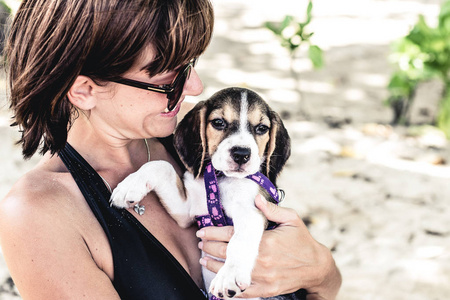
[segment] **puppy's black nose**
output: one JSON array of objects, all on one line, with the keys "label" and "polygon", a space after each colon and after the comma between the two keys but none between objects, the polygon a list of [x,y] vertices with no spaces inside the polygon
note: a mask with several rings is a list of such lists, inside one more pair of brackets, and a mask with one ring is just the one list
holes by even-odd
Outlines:
[{"label": "puppy's black nose", "polygon": [[238,147],[233,147],[231,150],[231,156],[234,161],[238,164],[241,165],[247,163],[249,160],[251,155],[251,151],[250,148]]}]

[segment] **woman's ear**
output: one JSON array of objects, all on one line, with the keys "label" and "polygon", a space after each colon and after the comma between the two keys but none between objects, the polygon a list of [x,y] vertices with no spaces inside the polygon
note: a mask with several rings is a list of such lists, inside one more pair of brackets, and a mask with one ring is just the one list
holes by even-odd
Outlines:
[{"label": "woman's ear", "polygon": [[93,91],[96,85],[94,81],[90,78],[83,75],[78,75],[75,81],[69,90],[67,96],[70,102],[76,107],[82,110],[86,111],[92,109],[96,104],[96,99],[94,96]]}]

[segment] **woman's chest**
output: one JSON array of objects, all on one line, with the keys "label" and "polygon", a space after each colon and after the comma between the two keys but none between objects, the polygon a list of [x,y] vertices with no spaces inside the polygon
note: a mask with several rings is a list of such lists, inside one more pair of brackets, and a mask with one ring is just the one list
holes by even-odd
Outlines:
[{"label": "woman's chest", "polygon": [[201,268],[199,261],[201,253],[198,247],[198,239],[195,234],[197,228],[194,222],[192,227],[184,228],[178,226],[176,222],[167,212],[156,197],[154,193],[151,193],[139,203],[145,206],[145,213],[141,216],[130,209],[130,211],[141,223],[177,260],[200,287],[202,283]]},{"label": "woman's chest", "polygon": [[[139,203],[145,206],[145,213],[142,215],[137,214],[132,208],[128,210],[170,253],[192,278],[197,285],[201,288],[202,284],[201,268],[199,261],[201,253],[198,247],[198,239],[195,235],[196,230],[195,226],[186,229],[180,228],[162,206],[154,194],[150,194]],[[94,226],[95,220],[85,220],[86,227],[84,236],[89,249],[94,260],[99,267],[113,280],[114,276],[114,266],[112,249],[108,239],[105,233],[99,224]],[[129,245],[131,248],[135,245]]]}]

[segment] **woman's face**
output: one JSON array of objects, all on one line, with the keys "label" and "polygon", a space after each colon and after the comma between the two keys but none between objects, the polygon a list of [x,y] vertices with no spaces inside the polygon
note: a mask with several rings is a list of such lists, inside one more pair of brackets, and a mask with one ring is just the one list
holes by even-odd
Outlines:
[{"label": "woman's face", "polygon": [[[102,88],[106,89],[105,93],[100,92],[97,96],[97,103],[95,108],[91,111],[90,118],[91,122],[96,121],[99,126],[105,126],[104,130],[120,138],[131,139],[158,137],[164,137],[170,135],[174,131],[177,121],[177,116],[182,102],[186,96],[198,96],[203,90],[203,85],[195,70],[193,68],[189,77],[184,86],[183,92],[175,109],[170,112],[165,112],[168,101],[166,94],[149,91],[117,83],[109,83]],[[148,47],[141,57],[129,71],[125,73],[122,77],[148,83],[159,85],[170,84],[177,75],[177,71],[172,71],[150,77],[144,68],[147,65],[153,60],[154,54],[150,46]]]}]

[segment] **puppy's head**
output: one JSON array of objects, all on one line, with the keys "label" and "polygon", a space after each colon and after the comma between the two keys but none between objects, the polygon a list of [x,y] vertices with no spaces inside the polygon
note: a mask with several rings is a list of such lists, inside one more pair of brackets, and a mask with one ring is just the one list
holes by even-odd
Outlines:
[{"label": "puppy's head", "polygon": [[205,163],[211,161],[216,169],[222,171],[227,176],[242,178],[246,176],[260,171],[264,174],[274,183],[278,174],[283,167],[290,154],[290,140],[287,132],[278,114],[271,110],[261,97],[253,91],[242,88],[227,88],[216,93],[211,98],[196,105],[179,124],[175,133],[175,146],[184,164],[196,177],[202,174]]}]

